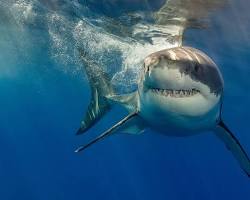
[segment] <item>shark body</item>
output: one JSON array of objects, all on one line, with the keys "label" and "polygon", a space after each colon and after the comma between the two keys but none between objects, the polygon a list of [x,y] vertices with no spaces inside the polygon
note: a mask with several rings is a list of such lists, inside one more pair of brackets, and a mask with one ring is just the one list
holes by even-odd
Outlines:
[{"label": "shark body", "polygon": [[197,134],[209,130],[215,133],[225,144],[232,153],[248,176],[250,175],[250,161],[245,151],[238,140],[224,123],[222,119],[223,79],[218,67],[206,54],[195,48],[181,46],[163,50],[154,53],[148,56],[144,60],[144,64],[138,84],[138,89],[134,93],[123,95],[116,95],[111,87],[109,77],[92,61],[88,60],[87,55],[82,53],[81,57],[85,65],[92,92],[92,98],[85,117],[77,134],[83,133],[96,123],[115,103],[125,107],[128,111],[129,115],[113,126],[98,137],[86,145],[80,146],[75,152],[79,152],[85,149],[99,140],[115,132],[122,132],[132,134],[142,134],[147,127],[157,130],[157,132],[170,136],[183,137]]}]

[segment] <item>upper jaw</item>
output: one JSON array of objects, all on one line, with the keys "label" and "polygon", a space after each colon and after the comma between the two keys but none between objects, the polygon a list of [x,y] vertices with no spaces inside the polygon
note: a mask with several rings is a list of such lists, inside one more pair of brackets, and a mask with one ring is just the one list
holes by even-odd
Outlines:
[{"label": "upper jaw", "polygon": [[152,88],[148,88],[151,92],[155,93],[155,94],[167,97],[173,97],[178,98],[191,97],[197,95],[199,95],[201,92],[197,89],[194,88],[190,89],[168,89],[156,88],[150,87]]}]

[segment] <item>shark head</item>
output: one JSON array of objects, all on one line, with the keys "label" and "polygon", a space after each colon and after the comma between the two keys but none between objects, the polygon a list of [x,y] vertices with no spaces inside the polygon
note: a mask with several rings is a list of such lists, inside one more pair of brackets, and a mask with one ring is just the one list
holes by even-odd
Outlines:
[{"label": "shark head", "polygon": [[141,77],[139,85],[139,89],[140,107],[142,115],[146,120],[150,121],[154,120],[148,117],[149,116],[157,118],[158,122],[153,123],[169,123],[178,126],[180,119],[182,121],[183,126],[195,128],[190,119],[197,122],[193,123],[200,128],[203,126],[209,126],[210,121],[214,121],[218,118],[222,95],[223,93],[223,80],[219,70],[215,63],[206,55],[200,51],[196,49],[188,47],[177,47],[175,48],[159,51],[152,54],[145,58],[144,63],[144,70]]}]

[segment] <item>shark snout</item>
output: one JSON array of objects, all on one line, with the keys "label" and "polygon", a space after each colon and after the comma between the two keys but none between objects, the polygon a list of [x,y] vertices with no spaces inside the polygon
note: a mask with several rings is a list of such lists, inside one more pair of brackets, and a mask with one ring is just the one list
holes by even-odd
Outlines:
[{"label": "shark snout", "polygon": [[185,79],[179,71],[180,70],[174,69],[170,69],[167,67],[160,67],[154,66],[153,68],[147,69],[146,68],[147,71],[145,75],[144,82],[146,86],[153,88],[159,88],[163,89],[170,88],[180,88],[185,86]]}]

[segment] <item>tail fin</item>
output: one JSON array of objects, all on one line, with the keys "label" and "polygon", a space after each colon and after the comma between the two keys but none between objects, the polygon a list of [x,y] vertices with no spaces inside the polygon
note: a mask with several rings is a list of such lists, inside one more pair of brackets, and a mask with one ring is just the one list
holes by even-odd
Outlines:
[{"label": "tail fin", "polygon": [[82,134],[94,125],[106,112],[110,110],[110,106],[106,97],[107,96],[113,93],[113,90],[110,83],[110,79],[106,73],[99,67],[97,65],[93,60],[89,59],[87,54],[83,49],[79,49],[80,57],[84,65],[87,77],[90,84],[91,92],[91,100],[89,105],[88,106],[87,111],[81,123],[81,125],[78,131],[77,130],[77,134]]}]

